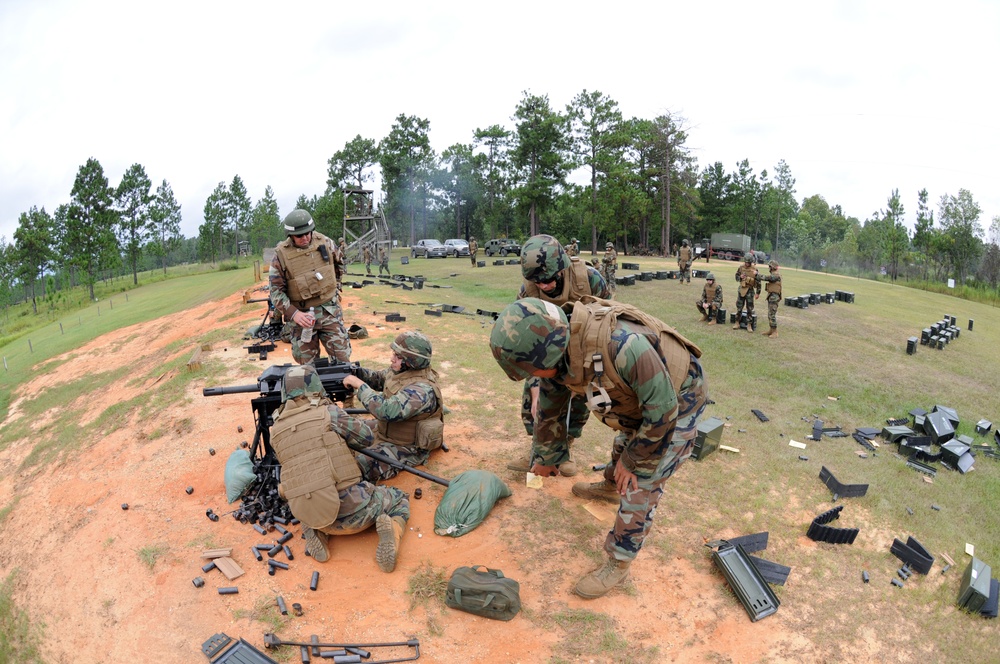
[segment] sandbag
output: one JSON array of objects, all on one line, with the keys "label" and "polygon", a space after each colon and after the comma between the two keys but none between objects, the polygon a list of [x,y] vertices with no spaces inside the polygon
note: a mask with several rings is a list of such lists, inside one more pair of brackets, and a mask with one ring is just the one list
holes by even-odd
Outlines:
[{"label": "sandbag", "polygon": [[501,479],[489,471],[477,470],[469,470],[461,473],[451,480],[449,486],[435,512],[434,531],[437,535],[458,537],[469,532],[478,526],[486,517],[498,499],[512,496],[511,491]]},{"label": "sandbag", "polygon": [[227,461],[224,473],[224,477],[227,499],[230,504],[238,500],[250,485],[257,479],[254,469],[253,463],[247,450],[239,447],[232,453]]}]

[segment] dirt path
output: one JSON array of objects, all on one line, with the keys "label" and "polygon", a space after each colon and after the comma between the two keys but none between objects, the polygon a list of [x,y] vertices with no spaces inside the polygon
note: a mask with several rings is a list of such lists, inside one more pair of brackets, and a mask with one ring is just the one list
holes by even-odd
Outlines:
[{"label": "dirt path", "polygon": [[[307,640],[312,633],[328,640],[363,642],[421,639],[421,661],[449,663],[573,661],[786,662],[817,658],[810,644],[790,631],[781,613],[754,625],[711,568],[693,569],[689,561],[642,559],[635,564],[633,591],[586,603],[568,592],[573,581],[587,569],[568,569],[558,556],[526,572],[498,533],[506,516],[532,498],[530,489],[511,485],[516,495],[498,505],[482,527],[457,540],[433,535],[433,515],[440,494],[424,480],[405,474],[391,481],[407,491],[423,486],[425,499],[411,501],[413,515],[395,574],[380,573],[374,561],[375,532],[335,539],[329,562],[319,565],[304,555],[297,527],[290,570],[272,576],[250,555],[252,545],[272,540],[226,516],[214,524],[204,516],[207,509],[226,513],[223,471],[228,454],[251,434],[253,422],[245,395],[205,399],[196,380],[180,404],[168,407],[152,423],[126,424],[82,445],[79,454],[36,473],[14,471],[32,448],[32,440],[19,441],[0,453],[0,506],[21,497],[1,528],[0,575],[19,569],[15,600],[47,628],[43,652],[49,663],[148,661],[171,663],[208,662],[199,650],[203,641],[219,631],[262,647],[262,634],[271,628],[254,617],[280,593],[288,604],[301,603],[305,615],[288,618],[281,638]],[[72,353],[73,361],[22,386],[9,418],[20,418],[21,405],[57,383],[125,366],[157,378],[125,381],[80,397],[97,413],[153,387],[166,377],[152,368],[193,352],[193,345],[176,343],[198,338],[209,330],[253,323],[257,312],[239,315],[241,299],[238,294],[191,311],[113,332]],[[525,612],[509,623],[495,622],[436,606],[411,608],[406,584],[426,560],[449,571],[460,565],[486,563],[520,580]],[[541,618],[556,611],[586,610],[611,617],[616,632],[635,648],[658,648],[653,655],[572,652],[573,638],[561,627],[543,628]],[[463,469],[463,451],[486,445],[509,445],[510,441],[489,441],[456,418],[449,422],[448,440],[452,450],[441,462],[452,474]],[[206,357],[230,367],[224,383],[252,383],[257,365],[249,365],[243,348],[218,345]],[[217,571],[202,573],[201,550],[228,546],[247,574],[230,583]],[[570,480],[548,482],[541,491],[570,503]],[[162,550],[151,570],[140,558],[139,551]],[[292,361],[283,343],[268,363]],[[285,647],[279,661],[299,661],[299,652]],[[318,591],[308,590],[312,570],[321,571]],[[240,594],[220,596],[216,588],[237,585]],[[365,357],[362,350],[353,359],[384,362],[389,356]],[[204,589],[191,585],[197,575],[207,580]]]}]

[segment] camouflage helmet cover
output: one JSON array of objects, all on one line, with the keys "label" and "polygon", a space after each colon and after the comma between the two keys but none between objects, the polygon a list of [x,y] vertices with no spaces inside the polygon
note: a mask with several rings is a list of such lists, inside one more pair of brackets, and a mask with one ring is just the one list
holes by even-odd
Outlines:
[{"label": "camouflage helmet cover", "polygon": [[752,253],[748,251],[748,253],[744,255],[743,260],[744,263],[748,264],[752,264],[754,261],[754,257]]},{"label": "camouflage helmet cover", "polygon": [[495,359],[511,380],[517,381],[527,379],[534,371],[555,368],[565,354],[569,340],[569,328],[568,319],[564,311],[553,303],[533,298],[523,298],[507,306],[499,315],[491,332],[490,341],[491,350]]},{"label": "camouflage helmet cover", "polygon": [[287,237],[303,235],[315,230],[315,225],[311,216],[306,210],[296,209],[287,215],[283,222],[284,229]]},{"label": "camouflage helmet cover", "polygon": [[683,239],[682,242],[682,246],[686,246],[685,247],[689,245],[689,241],[687,239]]},{"label": "camouflage helmet cover", "polygon": [[768,267],[773,270],[774,270],[778,269],[779,265],[777,261],[776,260],[772,260],[768,262]]},{"label": "camouflage helmet cover", "polygon": [[291,367],[285,374],[281,389],[282,403],[295,398],[305,396],[322,396],[325,392],[320,378],[313,365],[307,364]]},{"label": "camouflage helmet cover", "polygon": [[613,242],[610,242],[610,241],[606,243],[606,248],[608,248],[609,249],[614,247],[614,246]]},{"label": "camouflage helmet cover", "polygon": [[710,281],[714,281],[715,279],[714,273],[711,273],[711,272],[707,274],[706,279],[706,280]]},{"label": "camouflage helmet cover", "polygon": [[432,346],[430,340],[422,333],[415,331],[407,331],[399,334],[390,345],[391,349],[404,360],[408,366],[417,369],[429,368],[432,354]]},{"label": "camouflage helmet cover", "polygon": [[561,244],[552,236],[543,234],[534,236],[528,239],[522,248],[520,259],[523,277],[530,281],[543,283],[553,281],[559,273],[570,265],[569,259]]}]

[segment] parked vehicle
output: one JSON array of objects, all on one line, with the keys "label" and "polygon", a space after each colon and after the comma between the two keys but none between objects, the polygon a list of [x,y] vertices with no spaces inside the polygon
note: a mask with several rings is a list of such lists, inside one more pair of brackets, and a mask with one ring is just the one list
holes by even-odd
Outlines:
[{"label": "parked vehicle", "polygon": [[486,244],[484,248],[486,256],[492,256],[499,254],[501,257],[505,257],[509,254],[520,255],[521,247],[518,243],[511,239],[491,239]]},{"label": "parked vehicle", "polygon": [[444,244],[446,248],[447,255],[453,257],[468,257],[470,254],[469,245],[467,241],[463,239],[447,239]]},{"label": "parked vehicle", "polygon": [[711,237],[711,257],[716,257],[723,258],[727,260],[742,260],[745,254],[751,251],[751,237],[740,234],[713,233]]},{"label": "parked vehicle", "polygon": [[446,246],[436,239],[421,239],[414,244],[411,248],[411,256],[414,258],[421,256],[428,258],[447,258],[447,251]]}]

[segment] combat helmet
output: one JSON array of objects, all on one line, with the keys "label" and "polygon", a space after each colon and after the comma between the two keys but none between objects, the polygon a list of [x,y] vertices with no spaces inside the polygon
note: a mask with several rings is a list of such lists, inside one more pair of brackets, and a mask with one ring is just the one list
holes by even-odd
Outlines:
[{"label": "combat helmet", "polygon": [[287,237],[304,235],[315,230],[315,224],[310,214],[306,210],[296,209],[287,215],[283,222],[285,232]]},{"label": "combat helmet", "polygon": [[569,341],[569,328],[568,319],[564,311],[553,303],[534,298],[523,298],[507,306],[499,315],[491,332],[490,345],[494,358],[510,379],[516,381],[523,380],[532,375],[534,371],[555,368],[564,357]]},{"label": "combat helmet", "polygon": [[708,281],[714,281],[715,279],[714,273],[711,273],[711,272],[707,274],[706,279]]},{"label": "combat helmet", "polygon": [[399,334],[390,345],[391,349],[404,360],[407,366],[414,369],[421,369],[429,367],[432,354],[432,346],[430,340],[422,333],[415,331],[407,331]]},{"label": "combat helmet", "polygon": [[768,264],[769,269],[778,269],[779,265],[777,261],[775,260],[771,260]]},{"label": "combat helmet", "polygon": [[754,260],[754,256],[753,256],[752,252],[747,252],[744,256],[742,261],[746,264],[753,264]]},{"label": "combat helmet", "polygon": [[545,283],[553,281],[560,272],[569,267],[570,260],[562,246],[553,236],[543,234],[533,236],[526,241],[522,248],[520,258],[522,273],[525,279],[537,283]]},{"label": "combat helmet", "polygon": [[281,385],[281,399],[282,403],[296,398],[305,396],[311,400],[319,400],[325,393],[321,380],[313,365],[306,364],[292,367],[287,370]]},{"label": "combat helmet", "polygon": [[612,249],[614,246],[613,242],[610,242],[610,241],[606,243],[606,249]]},{"label": "combat helmet", "polygon": [[682,246],[686,247],[689,245],[689,241],[687,239],[683,239],[682,242]]}]

